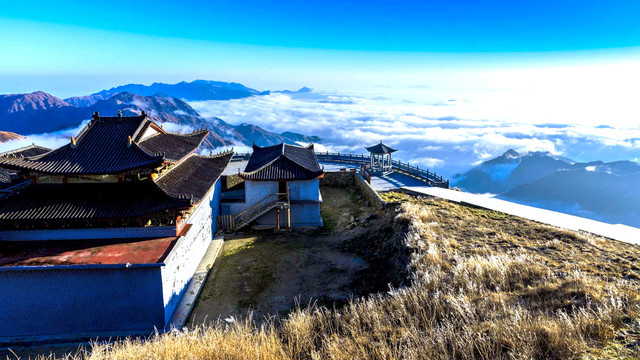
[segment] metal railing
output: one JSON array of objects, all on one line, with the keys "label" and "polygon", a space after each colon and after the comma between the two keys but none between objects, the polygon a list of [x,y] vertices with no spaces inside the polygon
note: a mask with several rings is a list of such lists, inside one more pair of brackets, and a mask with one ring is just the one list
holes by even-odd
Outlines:
[{"label": "metal railing", "polygon": [[[422,169],[418,166],[413,166],[409,163],[404,162],[397,160],[392,160],[392,166],[394,170],[398,170],[417,177],[429,183],[433,186],[449,187],[449,180],[444,178],[440,175],[427,169]],[[370,155],[347,153],[341,153],[317,152],[316,155],[320,161],[335,162],[360,163],[364,162],[368,163],[370,159]]]},{"label": "metal railing", "polygon": [[[403,162],[398,160],[392,160],[392,165],[393,169],[403,172],[416,177],[434,186],[444,187],[449,188],[449,180],[444,178],[440,175],[427,169],[420,168],[418,165],[414,166],[407,162]],[[316,155],[319,161],[330,162],[335,162],[354,163],[358,164],[363,163],[369,163],[371,157],[367,154],[341,153],[320,152],[316,152]],[[250,156],[250,153],[242,153],[240,154],[234,154],[232,161],[239,161],[248,160]]]}]

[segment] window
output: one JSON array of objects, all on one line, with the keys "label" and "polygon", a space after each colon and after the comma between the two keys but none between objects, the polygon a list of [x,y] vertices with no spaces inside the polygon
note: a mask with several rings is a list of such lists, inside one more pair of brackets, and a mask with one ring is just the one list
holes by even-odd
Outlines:
[{"label": "window", "polygon": [[63,176],[61,175],[42,175],[37,177],[37,182],[45,184],[50,183],[63,183]]}]

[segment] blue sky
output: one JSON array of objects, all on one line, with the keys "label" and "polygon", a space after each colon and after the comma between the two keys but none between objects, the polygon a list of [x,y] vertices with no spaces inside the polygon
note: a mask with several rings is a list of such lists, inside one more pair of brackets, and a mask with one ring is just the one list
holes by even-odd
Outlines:
[{"label": "blue sky", "polygon": [[353,50],[451,52],[561,51],[580,49],[598,49],[640,45],[640,1],[569,0],[505,1],[486,0],[464,1],[448,0],[424,1],[267,1],[225,0],[180,2],[170,1],[112,1],[106,2],[66,1],[62,3],[47,1],[4,1],[2,12],[4,17],[130,33],[252,45]]},{"label": "blue sky", "polygon": [[432,76],[447,72],[575,64],[624,60],[637,57],[640,41],[640,1],[546,1],[272,1],[126,1],[93,2],[85,1],[6,1],[2,0],[0,16],[0,92],[17,92],[41,89],[63,96],[93,91],[127,82],[178,81],[199,78],[242,82],[261,89],[291,88],[303,85],[340,88],[357,84],[365,86],[431,82]]}]

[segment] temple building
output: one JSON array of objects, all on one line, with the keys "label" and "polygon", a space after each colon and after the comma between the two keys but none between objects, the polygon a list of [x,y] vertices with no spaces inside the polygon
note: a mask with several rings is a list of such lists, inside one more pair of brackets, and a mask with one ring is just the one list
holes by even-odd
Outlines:
[{"label": "temple building", "polygon": [[264,147],[253,145],[253,151],[244,170],[237,175],[241,181],[226,193],[233,196],[223,196],[219,221],[224,228],[236,230],[253,222],[257,228],[321,227],[323,223],[320,212],[322,197],[319,190],[319,179],[324,176],[324,170],[320,166],[312,144],[304,147],[282,143],[276,145]]},{"label": "temple building", "polygon": [[207,129],[184,135],[167,132],[143,112],[139,117],[104,117],[95,112],[92,119],[71,142],[57,149],[24,149],[0,155],[4,186],[0,193],[0,324],[0,343],[41,337],[72,338],[150,333],[155,329],[164,329],[212,240],[220,207],[221,176],[233,155],[231,151],[207,157],[195,153],[208,133]]}]

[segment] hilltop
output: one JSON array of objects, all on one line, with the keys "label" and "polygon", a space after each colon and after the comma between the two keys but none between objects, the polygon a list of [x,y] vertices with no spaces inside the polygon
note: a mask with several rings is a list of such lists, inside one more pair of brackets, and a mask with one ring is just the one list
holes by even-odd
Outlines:
[{"label": "hilltop", "polygon": [[[378,221],[387,223],[370,230],[361,225],[363,253],[393,254],[394,263],[408,265],[385,268],[387,275],[406,279],[395,283],[400,287],[351,301],[341,307],[301,306],[288,314],[257,326],[250,318],[216,322],[190,331],[158,335],[146,341],[131,340],[106,346],[95,345],[90,359],[136,359],[159,358],[188,359],[393,359],[499,359],[528,358],[551,359],[582,358],[633,358],[640,354],[640,294],[637,289],[640,282],[640,247],[581,233],[563,230],[493,211],[480,209],[433,198],[414,198],[401,193],[382,194],[389,203]],[[367,223],[356,214],[352,224]]]}]

